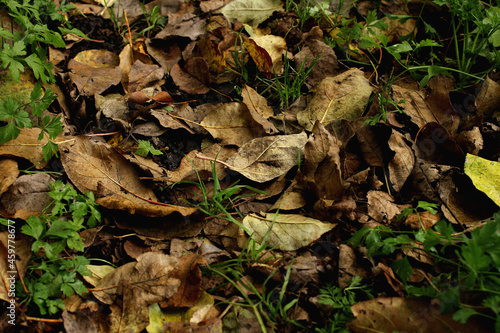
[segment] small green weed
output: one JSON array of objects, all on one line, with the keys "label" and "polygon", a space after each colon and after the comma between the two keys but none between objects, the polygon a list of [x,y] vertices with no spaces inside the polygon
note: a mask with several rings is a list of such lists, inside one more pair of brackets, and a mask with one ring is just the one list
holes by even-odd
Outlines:
[{"label": "small green weed", "polygon": [[138,140],[139,147],[136,151],[137,155],[145,157],[149,154],[155,155],[162,155],[163,153],[159,150],[155,149],[151,143],[151,142],[144,140]]},{"label": "small green weed", "polygon": [[[497,328],[500,328],[500,276],[498,270],[500,266],[500,214],[496,213],[492,220],[474,230],[468,235],[464,233],[456,233],[451,225],[442,219],[432,229],[413,231],[393,231],[385,226],[379,226],[372,229],[362,227],[348,242],[354,245],[366,245],[368,255],[374,257],[391,255],[397,251],[410,249],[423,252],[430,256],[434,259],[434,267],[441,267],[436,272],[432,283],[426,286],[417,286],[407,282],[412,273],[412,266],[408,257],[392,262],[391,266],[394,271],[401,279],[409,296],[437,298],[441,300],[441,309],[444,314],[456,310],[453,319],[465,323],[471,315],[479,315],[494,321]],[[438,210],[438,205],[420,201],[416,208],[403,210],[401,218],[423,209],[435,214]]]},{"label": "small green weed", "polygon": [[349,286],[342,290],[341,288],[332,285],[328,285],[320,290],[318,297],[318,302],[334,309],[326,327],[316,329],[316,333],[347,333],[346,324],[354,318],[352,314],[351,307],[352,306],[360,301],[373,298],[374,296],[371,290],[368,286],[362,284],[362,278],[359,276],[354,276]]},{"label": "small green weed", "polygon": [[278,101],[281,109],[289,107],[293,102],[299,98],[302,93],[302,89],[307,77],[314,67],[318,59],[315,59],[310,66],[305,66],[306,58],[301,64],[298,69],[295,69],[286,55],[284,57],[284,71],[282,75],[278,75],[274,72],[274,77],[270,79],[263,77],[258,77],[258,80],[266,86],[261,93],[264,94],[268,94],[271,100]]},{"label": "small green weed", "polygon": [[382,93],[378,93],[378,100],[380,108],[380,113],[365,120],[363,124],[372,126],[375,125],[381,121],[386,122],[388,113],[404,113],[404,111],[399,108],[399,104],[404,103],[405,100],[394,101],[390,95],[391,87],[392,89],[392,84],[394,79],[391,74],[391,78],[387,81],[382,90]]},{"label": "small green weed", "polygon": [[[68,297],[75,293],[80,295],[87,291],[81,280],[77,279],[77,274],[84,275],[90,275],[89,270],[85,267],[90,263],[86,257],[74,255],[68,256],[69,252],[75,251],[80,252],[84,250],[83,240],[78,233],[79,230],[95,226],[101,221],[101,216],[97,208],[93,194],[89,192],[84,195],[78,194],[71,185],[65,185],[59,180],[51,184],[52,190],[49,194],[55,201],[39,216],[30,216],[21,228],[22,233],[33,238],[32,249],[33,254],[27,274],[23,281],[26,288],[26,293],[20,281],[17,287],[19,294],[23,299],[20,303],[26,303],[29,308],[28,313],[38,312],[42,315],[53,315],[64,309],[63,295]],[[32,302],[37,305],[38,311],[31,307]],[[0,219],[3,225],[9,222],[4,219]],[[63,257],[62,252],[67,254]]]},{"label": "small green weed", "polygon": [[[63,13],[72,8],[70,5],[63,4],[57,8],[55,2],[46,0],[30,1],[0,0],[0,9],[6,10],[16,24],[21,28],[21,32],[15,31],[9,31],[1,27],[0,30],[0,37],[2,37],[2,48],[0,51],[0,58],[3,68],[9,68],[12,77],[15,81],[19,81],[20,77],[20,72],[23,72],[26,66],[31,68],[36,79],[46,83],[53,83],[55,80],[52,70],[52,64],[47,61],[47,49],[44,45],[50,45],[62,48],[66,46],[61,34],[70,33],[86,38],[82,32],[76,29],[68,29],[64,27],[66,20]],[[60,23],[59,33],[50,29],[47,25],[42,22],[47,19]]]},{"label": "small green weed", "polygon": [[[56,95],[48,88],[43,94],[41,83],[37,82],[30,96],[30,103],[21,106],[17,101],[10,98],[0,101],[0,122],[6,122],[7,124],[0,127],[0,145],[17,138],[22,128],[28,128],[37,127],[41,129],[38,140],[42,140],[45,136],[49,141],[41,148],[46,161],[55,154],[57,155],[57,144],[52,141],[63,131],[61,119],[61,116],[51,117],[47,115],[42,118],[43,111],[49,107],[52,102],[56,99]],[[41,120],[40,124],[33,123],[26,109],[29,105],[31,108],[31,114],[37,117]]]}]

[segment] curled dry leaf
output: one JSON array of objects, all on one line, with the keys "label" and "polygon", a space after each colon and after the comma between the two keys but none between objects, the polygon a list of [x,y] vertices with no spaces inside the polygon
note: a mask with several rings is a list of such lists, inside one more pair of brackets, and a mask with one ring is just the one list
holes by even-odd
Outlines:
[{"label": "curled dry leaf", "polygon": [[11,234],[8,230],[0,233],[0,276],[3,283],[0,284],[0,299],[6,302],[10,302],[12,298],[12,293],[6,289],[7,283],[12,276],[12,271],[14,270],[11,266],[13,260],[8,261],[9,255],[9,249],[11,249],[14,244],[15,252],[15,264],[17,272],[17,278],[22,278],[24,277],[33,254],[31,250],[31,245],[27,238],[21,238],[15,239],[15,245],[10,237]]},{"label": "curled dry leaf", "polygon": [[185,216],[194,213],[197,209],[158,203],[153,191],[142,183],[139,179],[140,176],[133,165],[106,143],[92,141],[84,137],[76,137],[71,141],[60,145],[61,161],[69,177],[73,183],[81,192],[90,191],[96,194],[98,203],[107,208],[124,210],[133,214],[137,213],[152,217],[159,217],[168,215],[174,212],[178,212]]},{"label": "curled dry leaf", "polygon": [[96,94],[100,94],[111,86],[119,84],[122,78],[122,71],[119,65],[120,61],[118,55],[106,50],[89,50],[80,52],[75,58],[70,60],[68,66],[70,79],[75,83],[78,88],[80,95],[89,96]]},{"label": "curled dry leaf", "polygon": [[278,177],[287,172],[294,166],[295,166],[302,155],[304,147],[307,141],[307,135],[303,132],[299,134],[264,137],[257,138],[241,146],[237,153],[231,156],[226,162],[229,167],[235,171],[254,181],[262,183]]},{"label": "curled dry leaf", "polygon": [[18,178],[1,197],[1,203],[5,210],[9,215],[4,217],[26,219],[32,215],[39,215],[53,200],[48,194],[51,190],[50,184],[55,180],[47,174],[45,173],[38,173],[30,175],[24,175]]},{"label": "curled dry leaf", "polygon": [[486,118],[492,115],[496,110],[500,110],[500,85],[488,76],[487,76],[485,81],[482,85],[481,90],[480,90],[476,99],[478,113]]},{"label": "curled dry leaf", "polygon": [[17,162],[11,159],[2,159],[0,162],[0,196],[7,191],[7,190],[16,180],[19,174],[19,171]]},{"label": "curled dry leaf", "polygon": [[271,35],[254,34],[249,38],[252,40],[259,46],[265,50],[269,55],[271,59],[272,67],[272,72],[278,74],[283,74],[283,57],[287,55],[287,47],[286,42],[283,37]]},{"label": "curled dry leaf", "polygon": [[473,320],[468,321],[466,324],[462,324],[457,321],[453,320],[451,314],[444,315],[440,314],[439,306],[434,306],[427,302],[422,300],[395,297],[387,298],[380,297],[355,304],[351,308],[355,319],[348,324],[349,330],[354,333],[377,332],[417,332],[421,333],[428,332],[476,332],[480,333],[489,331]]},{"label": "curled dry leaf", "polygon": [[337,225],[332,223],[327,223],[304,216],[292,214],[278,214],[268,213],[264,218],[253,214],[246,216],[243,220],[243,224],[253,236],[256,242],[261,243],[264,239],[265,235],[269,232],[266,241],[270,248],[277,248],[286,251],[291,251],[299,249],[308,245],[317,239],[323,234],[333,229]]},{"label": "curled dry leaf", "polygon": [[328,77],[322,80],[318,85],[312,99],[305,110],[297,114],[297,120],[306,130],[311,131],[317,119],[324,125],[344,119],[349,121],[353,121],[359,118],[362,114],[373,89],[369,82],[364,76],[363,72],[356,67],[334,77]]},{"label": "curled dry leaf", "polygon": [[307,142],[304,149],[304,165],[303,172],[305,180],[314,191],[319,199],[338,200],[342,198],[345,190],[342,177],[340,155],[340,148],[337,143],[337,141],[326,129],[319,121],[317,121]]},{"label": "curled dry leaf", "polygon": [[376,191],[370,190],[367,195],[368,203],[368,215],[376,221],[380,223],[388,222],[389,223],[395,222],[398,215],[402,212],[403,209],[404,208],[394,203],[394,198],[389,194],[385,192],[380,191]]},{"label": "curled dry leaf", "polygon": [[135,91],[143,89],[148,87],[155,86],[161,86],[164,82],[163,78],[165,74],[165,70],[161,67],[157,65],[153,64],[145,64],[138,60],[135,61],[130,70],[129,77],[128,91]]},{"label": "curled dry leaf", "polygon": [[245,85],[242,90],[241,94],[244,102],[247,106],[254,120],[260,124],[261,124],[267,134],[276,134],[278,131],[272,123],[267,120],[270,117],[275,116],[272,108],[268,106],[267,100],[259,94],[252,88],[247,85]]},{"label": "curled dry leaf", "polygon": [[210,112],[203,120],[200,124],[215,138],[222,139],[222,144],[226,145],[229,144],[239,146],[251,140],[259,137],[265,134],[262,125],[255,121],[245,103],[235,102],[234,102],[224,104]]},{"label": "curled dry leaf", "polygon": [[176,64],[171,68],[170,74],[174,82],[179,88],[181,90],[189,94],[206,94],[210,89],[197,79],[188,73],[182,70],[178,64]]},{"label": "curled dry leaf", "polygon": [[406,143],[402,134],[394,130],[393,130],[388,142],[389,148],[395,153],[393,159],[388,163],[389,173],[389,179],[392,184],[394,189],[399,192],[412,172],[415,162],[415,158],[412,150]]}]

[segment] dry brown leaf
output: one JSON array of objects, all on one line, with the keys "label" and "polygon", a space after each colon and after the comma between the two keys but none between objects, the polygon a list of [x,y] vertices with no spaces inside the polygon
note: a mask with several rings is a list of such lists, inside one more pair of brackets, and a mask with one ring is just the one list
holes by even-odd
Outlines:
[{"label": "dry brown leaf", "polygon": [[423,93],[419,91],[409,89],[396,85],[392,85],[393,93],[393,97],[395,101],[399,101],[404,100],[404,102],[399,104],[400,108],[410,117],[412,122],[420,128],[426,124],[430,122],[434,122],[438,121],[438,120],[433,113],[427,104]]},{"label": "dry brown leaf", "polygon": [[9,159],[2,159],[0,162],[0,196],[7,191],[9,187],[13,184],[19,175],[19,171],[17,162],[13,160]]},{"label": "dry brown leaf", "polygon": [[323,234],[333,229],[337,225],[333,223],[327,223],[314,219],[300,215],[292,214],[283,214],[267,213],[264,218],[253,214],[248,215],[244,218],[242,223],[251,234],[254,240],[259,243],[267,236],[267,243],[270,248],[277,248],[286,251],[293,251],[308,245],[317,239]]},{"label": "dry brown leaf", "polygon": [[[38,169],[44,168],[49,162],[43,160],[43,155],[42,148],[48,141],[45,135],[42,140],[38,140],[38,137],[41,131],[39,128],[22,128],[17,138],[6,143],[0,146],[0,156],[11,156],[20,157],[28,160]],[[55,142],[63,140],[62,138],[58,138]]]},{"label": "dry brown leaf", "polygon": [[453,320],[451,314],[444,315],[440,314],[439,306],[433,306],[429,303],[422,300],[402,298],[398,297],[386,298],[381,297],[354,304],[351,309],[356,319],[347,324],[350,331],[355,333],[384,332],[391,333],[396,331],[403,332],[413,332],[417,333],[434,332],[438,333],[443,332],[489,332],[484,328],[477,322],[473,320],[469,320],[466,324],[461,324],[457,321]]},{"label": "dry brown leaf", "polygon": [[495,111],[500,110],[500,85],[494,81],[487,75],[485,80],[481,87],[476,99],[477,106],[477,110],[478,114],[483,116],[486,118],[492,115]]},{"label": "dry brown leaf", "polygon": [[194,306],[201,296],[202,292],[201,287],[201,282],[202,278],[199,266],[205,264],[206,260],[203,255],[193,254],[187,254],[179,257],[179,263],[174,271],[170,276],[170,278],[179,280],[181,283],[175,294],[166,301],[160,303],[160,306],[165,308],[175,308],[190,307]]},{"label": "dry brown leaf", "polygon": [[182,70],[178,64],[175,64],[170,71],[170,74],[174,82],[179,88],[181,90],[189,94],[206,94],[210,89],[197,79],[189,74]]},{"label": "dry brown leaf", "polygon": [[272,60],[269,54],[265,49],[261,47],[253,40],[249,39],[244,39],[244,45],[251,58],[253,59],[256,65],[258,70],[265,75],[271,75],[273,66]]},{"label": "dry brown leaf", "polygon": [[248,142],[253,139],[258,138],[266,134],[261,124],[255,121],[246,105],[239,102],[233,102],[224,104],[210,112],[203,120],[200,124],[214,137],[222,140],[222,144],[227,145],[227,144],[239,146]]},{"label": "dry brown leaf", "polygon": [[186,14],[181,17],[175,15],[169,14],[169,22],[162,31],[159,32],[155,37],[155,39],[163,39],[174,36],[187,37],[194,41],[204,34],[205,34],[205,30],[206,20],[201,18],[201,16],[193,14]]},{"label": "dry brown leaf", "polygon": [[153,64],[145,64],[137,59],[131,67],[128,79],[128,85],[127,90],[132,92],[144,89],[145,88],[155,86],[161,86],[165,82],[163,78],[165,74],[165,70],[161,67],[157,65]]},{"label": "dry brown leaf", "polygon": [[338,66],[336,54],[333,49],[321,40],[312,39],[306,41],[307,46],[302,48],[301,51],[294,55],[296,69],[299,70],[302,65],[304,69],[310,68],[314,61],[317,61],[307,77],[307,83],[309,86],[313,86],[322,81],[324,78],[334,76],[337,72]]},{"label": "dry brown leaf", "polygon": [[[168,171],[167,176],[163,178],[172,183],[186,180],[197,181],[199,176],[201,180],[205,181],[214,176],[212,172],[212,168],[210,160],[197,158],[197,154],[219,161],[225,161],[230,156],[234,154],[237,150],[234,148],[223,147],[217,144],[213,144],[206,148],[205,148],[200,152],[192,151],[183,158],[178,168],[172,171]],[[227,173],[224,166],[217,162],[215,165],[217,177],[221,180],[225,177]]]},{"label": "dry brown leaf", "polygon": [[370,190],[367,195],[368,203],[368,215],[376,221],[380,223],[390,223],[395,222],[397,217],[402,211],[404,207],[394,204],[394,198],[389,194],[385,192],[380,191],[376,191]]},{"label": "dry brown leaf", "polygon": [[269,210],[275,210],[279,209],[280,211],[293,210],[298,209],[304,207],[307,203],[307,193],[305,188],[302,184],[298,182],[296,177],[290,185],[282,194],[279,198]]},{"label": "dry brown leaf", "polygon": [[185,216],[194,213],[197,209],[158,203],[152,190],[143,184],[139,179],[139,175],[134,166],[108,144],[100,142],[95,142],[84,137],[75,137],[72,141],[60,145],[61,161],[68,176],[76,187],[82,192],[89,191],[94,192],[98,198],[97,202],[108,209],[117,209],[152,217],[159,217],[168,215],[174,212],[178,212]]},{"label": "dry brown leaf", "polygon": [[[95,297],[112,308],[118,304],[122,304],[121,308],[115,309],[120,315],[121,328],[131,327],[133,332],[140,332],[149,324],[149,315],[148,306],[155,303],[165,302],[180,293],[176,299],[182,304],[190,304],[197,301],[196,296],[199,298],[201,275],[198,266],[203,263],[203,258],[193,260],[192,256],[186,256],[179,259],[159,252],[148,252],[139,256],[136,262],[131,262],[120,267],[100,280],[93,293]],[[113,317],[109,316],[108,320],[112,322]],[[198,293],[192,290],[198,288]],[[182,297],[185,292],[186,299]],[[193,285],[189,285],[192,281]]]},{"label": "dry brown leaf", "polygon": [[89,50],[80,52],[76,57],[68,62],[69,76],[78,88],[80,95],[89,96],[96,94],[100,94],[111,86],[119,84],[122,78],[122,71],[119,65],[120,61],[118,55],[106,50],[101,49],[99,50]]},{"label": "dry brown leaf", "polygon": [[186,60],[184,66],[184,71],[194,77],[206,86],[209,87],[211,81],[210,77],[210,73],[208,64],[204,58],[200,57],[194,57]]},{"label": "dry brown leaf", "polygon": [[235,171],[254,181],[262,183],[276,178],[289,171],[293,166],[297,165],[297,161],[303,153],[303,150],[307,140],[307,135],[303,132],[299,134],[274,136],[268,137],[259,137],[241,146],[237,153],[231,156],[226,162],[229,167]]},{"label": "dry brown leaf", "polygon": [[328,77],[322,80],[317,86],[313,97],[305,110],[297,115],[298,122],[307,130],[311,131],[316,121],[319,120],[322,124],[326,125],[343,119],[353,121],[359,118],[362,114],[373,89],[361,70],[354,68],[340,74],[334,77]]},{"label": "dry brown leaf", "polygon": [[318,120],[312,130],[312,132],[304,148],[304,162],[302,171],[309,187],[313,189],[318,198],[330,200],[338,200],[342,198],[345,190],[342,177],[340,155],[340,148],[336,140]]},{"label": "dry brown leaf", "polygon": [[339,258],[338,267],[339,271],[338,282],[340,287],[344,288],[348,287],[354,276],[359,276],[363,278],[363,279],[367,279],[370,275],[368,268],[360,262],[359,256],[351,246],[344,244],[340,244],[339,249]]},{"label": "dry brown leaf", "polygon": [[174,43],[156,39],[152,41],[150,40],[146,40],[147,51],[163,68],[167,70],[171,68],[182,59],[182,55],[181,50],[178,43]]},{"label": "dry brown leaf", "polygon": [[393,130],[388,142],[389,148],[395,153],[393,159],[388,163],[389,175],[389,179],[394,189],[399,192],[412,172],[415,162],[415,158],[412,150],[406,143],[403,135],[398,132]]},{"label": "dry brown leaf", "polygon": [[18,178],[1,197],[1,202],[6,211],[9,215],[8,218],[15,218],[26,219],[32,215],[39,215],[53,200],[48,194],[51,190],[50,184],[55,180],[46,173],[37,173],[30,175],[24,175]]},{"label": "dry brown leaf", "polygon": [[[31,245],[29,241],[25,238],[17,238],[15,234],[15,228],[20,227],[13,223],[9,224],[8,231],[0,232],[0,275],[1,279],[0,288],[0,300],[7,302],[11,302],[12,298],[12,291],[16,292],[15,282],[20,278],[24,278],[26,272],[32,256]],[[11,260],[7,260],[13,256],[8,250],[12,250],[12,246],[14,246],[15,252],[15,266]],[[13,271],[17,271],[17,274],[12,274]],[[12,229],[14,233],[9,233]],[[10,283],[14,283],[14,285],[9,285]]]},{"label": "dry brown leaf", "polygon": [[254,120],[260,124],[261,124],[267,134],[276,134],[278,131],[274,125],[266,119],[274,115],[273,109],[269,107],[267,101],[264,97],[260,95],[252,88],[247,85],[245,85],[242,90],[241,94],[244,102],[247,106]]}]

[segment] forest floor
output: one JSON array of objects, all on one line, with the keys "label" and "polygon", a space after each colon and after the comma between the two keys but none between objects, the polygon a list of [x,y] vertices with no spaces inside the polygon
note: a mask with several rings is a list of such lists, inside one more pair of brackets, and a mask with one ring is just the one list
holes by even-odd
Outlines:
[{"label": "forest floor", "polygon": [[500,332],[500,183],[500,72],[500,9],[496,2],[462,1],[318,1],[236,0],[178,1],[158,0],[146,3],[136,0],[109,3],[73,2],[71,8],[45,0],[22,8],[2,0],[3,37],[0,110],[0,204],[2,255],[0,297],[6,306],[0,325],[3,332],[371,332]]}]

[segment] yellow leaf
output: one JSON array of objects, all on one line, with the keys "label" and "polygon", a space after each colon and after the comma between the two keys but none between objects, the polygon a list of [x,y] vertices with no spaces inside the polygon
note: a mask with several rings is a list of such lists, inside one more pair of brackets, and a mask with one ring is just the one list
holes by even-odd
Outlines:
[{"label": "yellow leaf", "polygon": [[470,177],[475,187],[486,194],[493,202],[500,206],[500,163],[481,158],[470,154],[467,154],[464,166],[465,173]]}]

